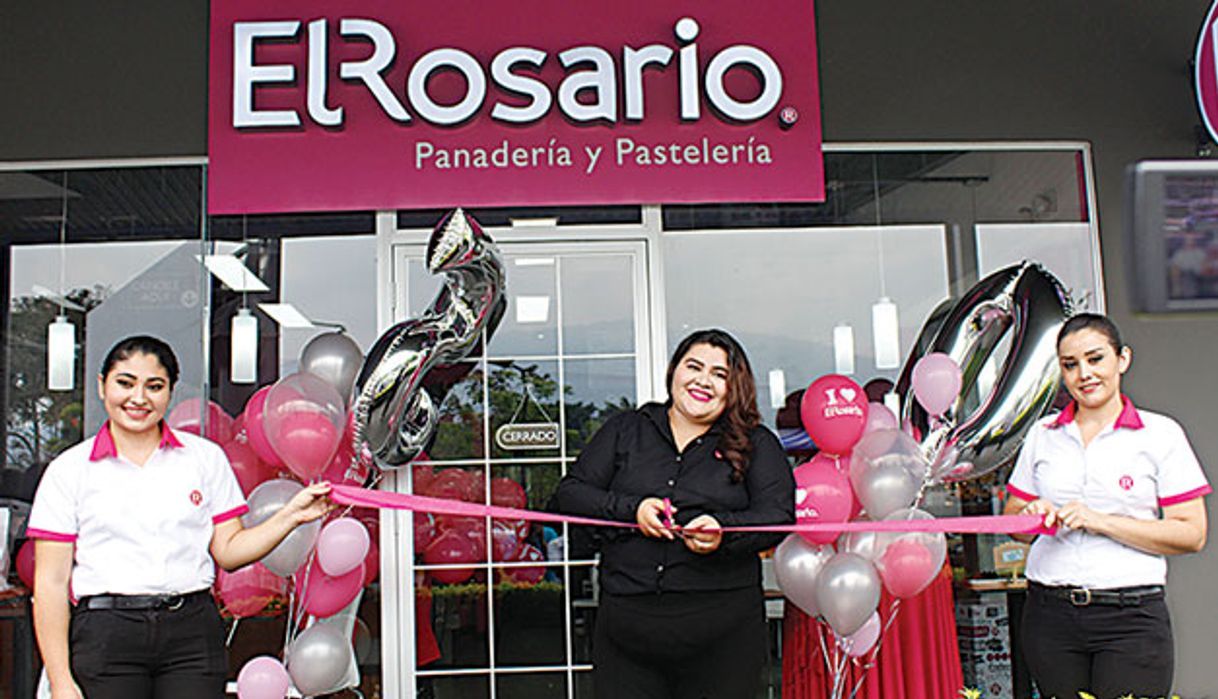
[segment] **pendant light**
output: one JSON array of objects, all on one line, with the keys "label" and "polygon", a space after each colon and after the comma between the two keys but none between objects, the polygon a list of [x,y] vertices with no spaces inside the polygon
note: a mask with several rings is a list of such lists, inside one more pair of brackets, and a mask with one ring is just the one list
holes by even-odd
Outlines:
[{"label": "pendant light", "polygon": [[855,371],[855,346],[853,326],[845,323],[840,323],[833,328],[833,341],[835,364],[835,372],[844,375],[852,375]]},{"label": "pendant light", "polygon": [[875,364],[877,369],[897,369],[900,365],[900,347],[898,310],[896,304],[888,296],[886,291],[881,208],[878,179],[878,164],[877,155],[873,154],[873,190],[875,206],[876,224],[877,257],[880,283],[880,297],[872,307],[872,322]]},{"label": "pendant light", "polygon": [[75,326],[67,319],[64,298],[66,255],[66,236],[68,179],[66,169],[62,176],[61,196],[59,312],[53,322],[49,324],[47,331],[47,390],[52,391],[73,391],[74,385],[76,344],[75,337]]},{"label": "pendant light", "polygon": [[[241,290],[242,298],[241,306],[231,320],[230,329],[230,364],[229,381],[234,384],[252,384],[257,382],[258,348],[259,342],[258,321],[249,308],[247,302],[247,291],[244,285]],[[242,216],[242,237],[243,241],[248,251],[247,232],[247,218]]]}]

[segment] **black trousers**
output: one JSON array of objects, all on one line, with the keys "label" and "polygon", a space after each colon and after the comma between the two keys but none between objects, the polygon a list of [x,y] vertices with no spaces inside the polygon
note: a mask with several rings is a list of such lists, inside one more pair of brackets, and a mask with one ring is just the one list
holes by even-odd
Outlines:
[{"label": "black trousers", "polygon": [[730,591],[670,593],[621,596],[601,594],[593,646],[594,684],[597,699],[753,699],[760,688],[761,672],[768,656],[764,600],[760,588],[744,588]]},{"label": "black trousers", "polygon": [[70,664],[75,679],[86,699],[220,699],[224,697],[227,672],[224,626],[211,595],[190,597],[179,609],[131,610],[94,609],[72,612],[69,634]]},{"label": "black trousers", "polygon": [[1033,586],[1029,590],[1022,621],[1023,648],[1029,669],[1044,698],[1075,699],[1080,691],[1087,691],[1099,699],[1110,699],[1127,696],[1156,698],[1169,696],[1174,668],[1174,646],[1169,615],[1164,598],[1145,600],[1135,606],[1092,605],[1075,607],[1069,600],[1049,595]]}]

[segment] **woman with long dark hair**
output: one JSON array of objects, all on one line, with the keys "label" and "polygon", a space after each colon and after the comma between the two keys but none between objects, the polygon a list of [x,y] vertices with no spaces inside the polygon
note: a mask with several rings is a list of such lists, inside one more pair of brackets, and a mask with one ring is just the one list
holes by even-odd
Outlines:
[{"label": "woman with long dark hair", "polygon": [[330,508],[327,483],[307,486],[277,513],[258,526],[244,530],[239,515],[249,511],[227,458],[219,446],[193,434],[175,432],[163,422],[179,372],[176,356],[164,341],[148,336],[133,336],[116,343],[103,361],[97,385],[108,419],[96,435],[65,451],[49,465],[40,482],[28,522],[27,535],[35,540],[34,628],[54,699],[144,699],[217,699],[224,696],[227,670],[224,627],[210,591],[217,564],[229,571],[262,558],[298,525],[322,517]]},{"label": "woman with long dark hair", "polygon": [[753,374],[743,348],[723,330],[701,330],[685,338],[674,351],[667,372],[668,401],[649,404],[611,418],[591,440],[557,490],[556,503],[564,513],[637,523],[638,530],[601,533],[600,599],[593,650],[594,682],[598,698],[707,697],[738,699],[755,696],[768,649],[758,553],[779,543],[782,534],[723,533],[725,526],[794,522],[794,481],[778,439],[761,425]]},{"label": "woman with long dark hair", "polygon": [[1049,526],[1058,525],[1057,535],[1035,537],[1027,560],[1028,595],[1023,618],[1023,644],[1029,668],[1044,697],[1075,697],[1083,690],[1099,697],[1169,695],[1174,663],[1172,635],[1164,588],[1167,570],[1165,555],[1196,552],[1204,546],[1208,532],[1204,496],[1212,491],[1181,427],[1169,417],[1139,409],[1121,392],[1121,380],[1133,357],[1114,324],[1104,316],[1087,313],[1069,318],[1057,337],[1057,353],[1063,381],[1073,401],[1059,413],[1044,419],[1027,437],[1009,482],[1005,513],[1042,514]]}]

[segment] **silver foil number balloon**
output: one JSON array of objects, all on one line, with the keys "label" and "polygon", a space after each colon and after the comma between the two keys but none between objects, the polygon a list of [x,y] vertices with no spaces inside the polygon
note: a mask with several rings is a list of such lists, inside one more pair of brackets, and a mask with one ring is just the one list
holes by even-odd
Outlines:
[{"label": "silver foil number balloon", "polygon": [[382,334],[369,352],[355,382],[355,422],[354,453],[359,455],[365,442],[378,465],[384,468],[403,467],[425,449],[436,429],[438,409],[449,389],[473,369],[473,364],[459,360],[481,354],[481,333],[493,334],[506,308],[504,264],[496,247],[473,219],[458,208],[443,219],[430,237],[425,265],[432,274],[444,274],[445,280],[435,299],[421,316],[398,323]]},{"label": "silver foil number balloon", "polygon": [[[996,271],[978,282],[942,317],[928,320],[895,388],[902,399],[903,417],[931,464],[931,475],[934,480],[965,480],[983,475],[1013,459],[1031,426],[1052,404],[1060,377],[1056,356],[1056,334],[1073,309],[1070,298],[1058,279],[1039,264],[1027,261]],[[963,381],[960,397],[939,419],[932,416],[916,401],[912,387],[912,369],[919,359],[929,352],[944,352],[961,366]],[[1009,352],[998,369],[991,388],[980,385],[982,370],[1003,338],[1009,339]]]}]

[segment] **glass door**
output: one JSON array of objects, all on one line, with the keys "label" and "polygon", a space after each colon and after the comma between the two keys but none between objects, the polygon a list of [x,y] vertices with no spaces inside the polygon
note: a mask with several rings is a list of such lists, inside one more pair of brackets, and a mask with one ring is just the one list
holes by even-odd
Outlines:
[{"label": "glass door", "polygon": [[[471,370],[444,399],[435,441],[425,456],[387,481],[397,491],[544,510],[558,483],[592,434],[614,413],[633,408],[652,386],[645,240],[607,242],[523,242],[499,244],[507,269],[507,310],[497,331],[484,344],[484,357],[468,360]],[[590,697],[591,631],[597,602],[591,554],[571,539],[565,527],[506,521],[402,513],[393,515],[387,542],[393,542],[395,601],[386,600],[384,637],[387,663],[399,663],[400,696],[441,697],[547,698]],[[440,281],[425,270],[423,245],[394,245],[393,274],[396,289],[395,320],[418,316],[434,297]]]}]

